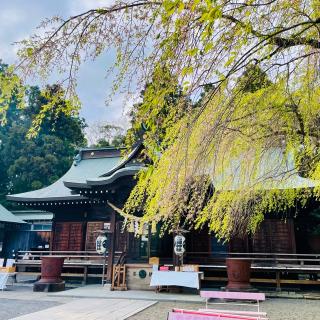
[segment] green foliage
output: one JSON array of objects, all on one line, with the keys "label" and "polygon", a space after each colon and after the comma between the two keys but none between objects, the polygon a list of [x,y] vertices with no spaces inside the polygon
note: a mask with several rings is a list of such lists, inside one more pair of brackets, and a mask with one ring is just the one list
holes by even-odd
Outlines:
[{"label": "green foliage", "polygon": [[6,115],[8,110],[13,103],[17,109],[22,108],[25,91],[25,89],[22,85],[20,79],[17,75],[13,73],[13,67],[9,67],[8,65],[2,63],[0,59],[0,124],[3,125],[5,124],[7,120]]},{"label": "green foliage", "polygon": [[[134,143],[143,123],[146,152],[153,164],[139,174],[138,183],[125,207],[128,214],[143,210],[145,221],[165,221],[168,228],[187,223],[199,228],[205,223],[222,238],[254,231],[266,212],[286,210],[300,200],[302,204],[313,194],[303,184],[298,188],[290,187],[290,177],[297,174],[294,164],[301,176],[320,180],[319,122],[319,46],[320,5],[316,0],[276,1],[166,0],[162,2],[146,1],[133,1],[115,2],[114,6],[90,10],[66,20],[54,18],[43,25],[44,31],[22,42],[20,53],[22,72],[46,75],[59,65],[58,71],[68,75],[71,98],[75,95],[76,75],[81,62],[98,56],[104,51],[114,47],[118,53],[114,67],[118,71],[113,90],[119,90],[126,84],[137,84],[136,90],[145,89],[142,103],[136,106],[133,115],[133,127],[127,139],[128,144]],[[261,167],[268,168],[268,163],[278,163],[280,173],[271,168],[261,173]],[[315,188],[313,195],[319,195],[319,188]],[[65,110],[70,113],[71,105]]]},{"label": "green foliage", "polygon": [[[62,110],[66,101],[63,99],[64,93],[60,86],[47,86],[42,93],[38,87],[23,88],[25,100],[20,101],[21,96],[16,94],[17,90],[13,89],[10,97],[8,100],[8,106],[6,112],[6,124],[0,127],[0,173],[1,195],[0,202],[4,202],[4,196],[9,193],[18,193],[41,188],[54,182],[67,171],[72,162],[75,151],[77,147],[84,146],[86,142],[83,134],[84,122],[77,116],[73,116],[67,115],[61,111],[57,112],[58,109]],[[30,128],[39,114],[43,109],[46,109],[42,119],[41,123],[37,129],[38,135],[27,138]],[[51,110],[47,109],[48,104],[52,106]],[[2,66],[5,71],[7,66]]]},{"label": "green foliage", "polygon": [[92,142],[89,143],[89,147],[97,148],[110,147],[110,146],[117,147],[125,147],[125,140],[124,129],[119,126],[109,124],[105,124],[101,125],[102,124],[94,123],[87,131],[88,140]]},{"label": "green foliage", "polygon": [[166,140],[168,136],[167,132],[183,115],[191,107],[191,103],[183,94],[181,86],[178,85],[177,81],[170,73],[167,68],[162,67],[155,68],[151,82],[147,84],[145,88],[141,93],[141,102],[134,105],[130,113],[132,127],[128,131],[126,137],[126,143],[129,148],[137,142],[142,139],[147,146],[147,154],[149,158],[156,161],[160,153],[162,153],[170,142]]},{"label": "green foliage", "polygon": [[[166,131],[165,142],[171,141],[170,145],[162,143],[162,154],[147,171],[140,174],[138,183],[125,207],[125,211],[133,213],[143,209],[145,221],[163,220],[171,230],[181,225],[198,228],[208,223],[210,230],[214,231],[218,237],[227,238],[233,235],[241,236],[245,233],[254,233],[266,213],[287,211],[299,201],[303,205],[313,192],[303,182],[298,188],[290,182],[298,173],[294,166],[300,167],[303,154],[319,155],[319,129],[316,125],[320,119],[320,108],[317,98],[319,89],[315,89],[312,93],[303,91],[303,81],[310,74],[303,74],[292,91],[288,92],[284,80],[273,83],[259,70],[249,68],[239,80],[233,92],[222,90],[213,97],[209,94],[213,89],[208,88],[207,92],[201,99],[198,107],[188,111]],[[320,180],[320,176],[315,171],[320,166],[318,161],[311,171],[303,172],[306,177]],[[252,82],[252,73],[259,76]],[[308,128],[312,135],[306,132],[301,128]],[[198,110],[206,106],[199,116]],[[304,150],[300,149],[303,142]]]},{"label": "green foliage", "polygon": [[260,89],[265,88],[271,85],[272,83],[269,78],[266,72],[263,72],[261,68],[259,66],[255,65],[250,65],[250,66],[246,68],[243,74],[237,83],[237,87],[239,91],[247,92],[251,92],[252,93]]},{"label": "green foliage", "polygon": [[125,145],[125,136],[120,134],[115,136],[110,140],[111,141],[104,139],[100,139],[94,144],[90,147],[100,148],[109,147],[124,147]]}]

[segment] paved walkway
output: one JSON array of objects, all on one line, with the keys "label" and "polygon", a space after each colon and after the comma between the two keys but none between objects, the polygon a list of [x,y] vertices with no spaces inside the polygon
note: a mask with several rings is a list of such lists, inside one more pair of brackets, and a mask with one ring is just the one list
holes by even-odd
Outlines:
[{"label": "paved walkway", "polygon": [[124,291],[111,291],[109,286],[102,287],[101,285],[88,285],[86,286],[64,291],[53,293],[48,294],[49,297],[62,298],[86,298],[109,299],[126,299],[143,300],[156,301],[179,302],[184,302],[203,303],[204,299],[200,297],[200,295],[192,293],[169,293],[165,292],[157,293],[154,291],[132,290]]},{"label": "paved walkway", "polygon": [[130,300],[108,299],[81,299],[73,301],[57,306],[44,310],[29,314],[14,318],[16,320],[37,320],[41,319],[52,320],[107,320],[120,320],[125,319],[155,304],[155,301]]},{"label": "paved walkway", "polygon": [[8,299],[2,298],[0,292],[0,320],[7,320],[27,314],[33,313],[42,310],[56,306],[62,304],[54,301],[48,301],[40,300],[42,301],[34,300],[27,300],[29,301],[18,299]]},{"label": "paved walkway", "polygon": [[[47,297],[54,298],[87,298],[110,299],[123,299],[146,300],[156,301],[173,302],[182,302],[203,303],[204,299],[200,297],[200,295],[193,293],[171,293],[165,292],[157,293],[154,291],[132,290],[124,291],[110,291],[110,287],[103,287],[100,285],[87,285],[82,287],[55,293],[49,293]],[[267,292],[266,295],[269,298],[277,297],[278,298],[298,298],[302,299],[304,298],[311,299],[320,298],[319,290],[317,293],[289,292],[284,291],[280,292],[273,292]]]}]

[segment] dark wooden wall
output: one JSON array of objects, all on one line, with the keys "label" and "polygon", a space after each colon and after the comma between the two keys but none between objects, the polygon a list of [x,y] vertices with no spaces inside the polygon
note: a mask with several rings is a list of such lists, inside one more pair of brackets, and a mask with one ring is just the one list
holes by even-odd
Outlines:
[{"label": "dark wooden wall", "polygon": [[[104,229],[104,223],[110,221],[110,210],[104,207],[100,207],[96,207],[86,208],[82,207],[69,209],[69,211],[62,207],[61,210],[56,212],[55,215],[53,226],[52,249],[56,251],[94,251],[96,238],[98,234],[96,231]],[[122,233],[122,221],[116,221],[116,234],[115,251],[121,251],[128,250],[129,235],[126,231]],[[137,240],[131,239],[132,244]]]},{"label": "dark wooden wall", "polygon": [[93,232],[104,228],[103,227],[103,223],[109,221],[110,211],[105,205],[97,205],[93,206],[87,205],[80,205],[76,206],[62,206],[53,208],[52,212],[54,213],[53,232],[51,246],[52,250],[59,251],[74,251],[95,250],[95,240],[98,235]]},{"label": "dark wooden wall", "polygon": [[294,227],[294,222],[292,218],[286,220],[274,219],[267,219],[262,222],[259,228],[255,234],[252,239],[252,252],[278,253],[296,253],[296,247]]},{"label": "dark wooden wall", "polygon": [[[58,207],[54,210],[55,215],[53,227],[52,250],[70,251],[95,250],[96,231],[103,228],[103,222],[110,222],[111,208],[106,205],[84,205],[76,207]],[[289,218],[285,221],[280,219],[266,219],[252,238],[239,239],[235,239],[229,243],[228,250],[232,252],[255,252],[278,253],[296,253],[296,248],[293,218]],[[211,240],[215,235],[210,235],[206,229],[198,230],[194,230],[186,234],[187,242],[186,244],[188,252],[207,252],[207,256],[214,255],[215,252],[223,252],[226,246]],[[116,227],[115,250],[120,251],[126,250],[131,258],[138,259],[141,255],[141,242],[139,238],[136,238],[131,234],[121,232],[121,221],[117,221]],[[160,239],[153,239],[151,243],[151,255],[156,255],[162,257],[169,257],[172,253],[172,234]],[[118,215],[117,219],[122,219]]]},{"label": "dark wooden wall", "polygon": [[84,232],[85,222],[55,222],[53,225],[53,231],[52,250],[57,251],[82,251],[84,243]]},{"label": "dark wooden wall", "polygon": [[104,226],[104,222],[100,221],[96,221],[92,222],[87,222],[86,233],[85,250],[88,251],[94,251],[96,247],[96,239],[98,235],[98,233],[95,233],[99,230],[102,230]]}]

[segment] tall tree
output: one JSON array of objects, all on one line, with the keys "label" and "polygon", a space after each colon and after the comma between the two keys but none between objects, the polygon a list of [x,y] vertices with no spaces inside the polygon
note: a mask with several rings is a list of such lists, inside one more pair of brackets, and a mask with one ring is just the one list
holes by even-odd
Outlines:
[{"label": "tall tree", "polygon": [[89,147],[107,147],[111,146],[116,147],[125,147],[125,131],[122,127],[115,125],[103,123],[96,122],[86,128],[86,134],[88,142]]},{"label": "tall tree", "polygon": [[[77,115],[71,116],[67,115],[62,112],[56,112],[55,107],[66,103],[64,96],[64,92],[61,87],[57,85],[48,86],[42,91],[37,87],[24,88],[25,92],[23,103],[18,102],[21,97],[17,96],[17,89],[13,89],[6,112],[5,123],[0,129],[0,156],[1,194],[0,201],[5,202],[4,196],[9,193],[16,193],[28,191],[46,186],[52,183],[65,173],[70,166],[77,147],[84,146],[86,142],[83,134],[84,122]],[[36,117],[48,105],[52,105],[52,109],[45,112],[36,136],[30,136],[30,128]],[[3,70],[8,67],[2,65]]]},{"label": "tall tree", "polygon": [[[144,202],[145,220],[165,220],[173,227],[184,219],[176,210],[179,199],[190,198],[187,194],[208,194],[207,205],[195,207],[187,217],[190,222],[198,226],[205,223],[221,237],[228,237],[233,233],[253,232],[265,212],[293,205],[296,199],[302,200],[311,194],[293,188],[279,192],[272,188],[265,188],[274,177],[266,175],[257,180],[257,174],[266,154],[273,148],[281,148],[286,156],[278,160],[284,164],[289,153],[295,158],[296,164],[306,177],[320,179],[319,144],[319,92],[320,6],[317,0],[276,1],[176,0],[150,1],[139,0],[135,1],[118,1],[110,7],[92,9],[65,20],[55,18],[43,25],[46,32],[42,32],[22,42],[20,68],[25,74],[34,73],[46,74],[59,65],[59,71],[66,71],[69,82],[68,89],[71,95],[75,95],[76,76],[79,65],[88,58],[97,57],[104,51],[115,47],[117,51],[117,60],[115,64],[119,71],[114,89],[125,83],[137,83],[137,91],[144,89],[145,84],[152,82],[153,87],[146,101],[151,122],[156,120],[159,101],[178,84],[182,87],[184,97],[195,100],[204,93],[202,89],[211,85],[211,89],[204,96],[198,109],[184,104],[184,99],[170,108],[165,119],[171,119],[178,107],[184,109],[183,116],[171,123],[165,131],[161,157],[157,157],[156,135],[146,135],[147,151],[155,163],[142,174],[126,208],[129,212]],[[242,175],[238,192],[232,192],[232,184],[225,179],[217,178],[225,175],[239,158],[244,159],[239,164]],[[256,71],[238,81],[248,66],[259,66]],[[256,79],[266,75],[270,79],[261,86],[256,86]],[[169,72],[171,78],[165,87],[162,81]],[[207,193],[208,185],[213,183],[216,191]],[[157,77],[151,81],[156,69]],[[252,174],[248,174],[248,163]],[[281,177],[286,180],[289,175]]]},{"label": "tall tree", "polygon": [[126,142],[128,146],[132,146],[138,141],[144,140],[148,145],[147,149],[153,150],[153,153],[148,152],[149,157],[153,156],[158,157],[159,153],[163,152],[167,145],[166,138],[168,130],[186,113],[188,109],[192,109],[193,106],[191,102],[183,93],[183,89],[179,84],[177,79],[173,77],[168,68],[161,66],[153,70],[153,74],[150,82],[146,84],[144,89],[140,92],[140,98],[141,102],[134,104],[130,112],[131,128],[127,131]]}]

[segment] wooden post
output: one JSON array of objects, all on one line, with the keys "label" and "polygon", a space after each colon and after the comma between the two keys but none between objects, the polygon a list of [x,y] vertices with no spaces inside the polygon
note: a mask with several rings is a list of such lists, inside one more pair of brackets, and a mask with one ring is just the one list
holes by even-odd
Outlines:
[{"label": "wooden post", "polygon": [[148,239],[147,248],[147,252],[148,260],[150,259],[151,255],[151,239],[152,235],[151,231],[151,227],[149,224],[148,229]]},{"label": "wooden post", "polygon": [[55,239],[54,241],[55,229],[55,225],[56,223],[54,219],[53,219],[52,223],[51,232],[50,238],[50,242],[49,246],[50,246],[49,250],[52,251],[54,250],[54,243]]},{"label": "wooden post", "polygon": [[280,272],[278,269],[276,272],[276,291],[280,292],[281,290],[280,274]]},{"label": "wooden post", "polygon": [[83,285],[86,285],[87,284],[88,272],[88,266],[84,266],[84,274],[83,281]]},{"label": "wooden post", "polygon": [[111,217],[110,222],[110,231],[109,235],[110,239],[109,244],[108,258],[107,271],[106,281],[107,283],[111,283],[112,279],[113,268],[114,258],[115,237],[115,230],[116,218],[116,214],[114,210],[112,209]]}]

